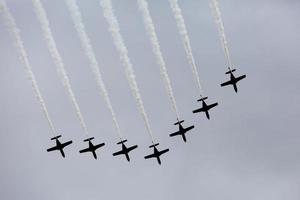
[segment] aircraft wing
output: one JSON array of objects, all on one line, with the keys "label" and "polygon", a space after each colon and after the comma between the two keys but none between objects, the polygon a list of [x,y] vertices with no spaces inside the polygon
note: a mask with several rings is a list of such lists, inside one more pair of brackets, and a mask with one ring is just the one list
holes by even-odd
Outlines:
[{"label": "aircraft wing", "polygon": [[210,109],[218,105],[218,103],[214,103],[210,105],[209,104],[208,109]]},{"label": "aircraft wing", "polygon": [[151,154],[146,156],[143,158],[147,159],[151,158],[156,157],[155,154]]},{"label": "aircraft wing", "polygon": [[46,152],[54,151],[55,150],[59,150],[57,146],[55,146],[46,150],[48,151]]},{"label": "aircraft wing", "polygon": [[228,85],[233,84],[232,80],[230,80],[221,84],[222,87]]},{"label": "aircraft wing", "polygon": [[160,154],[163,154],[169,151],[169,149],[165,149],[165,150],[160,151]]},{"label": "aircraft wing", "polygon": [[105,145],[105,143],[100,143],[102,144],[98,144],[94,146],[95,148],[96,149],[97,149]]},{"label": "aircraft wing", "polygon": [[63,148],[71,144],[72,142],[73,141],[69,141],[67,142],[62,144],[62,148]]},{"label": "aircraft wing", "polygon": [[197,109],[193,111],[193,113],[204,112],[205,111],[203,107],[198,109]]},{"label": "aircraft wing", "polygon": [[241,76],[236,78],[236,80],[237,82],[245,78],[246,76],[247,75],[243,75]]},{"label": "aircraft wing", "polygon": [[83,153],[91,151],[90,150],[90,148],[86,148],[86,149],[81,150],[78,152]]},{"label": "aircraft wing", "polygon": [[169,135],[171,137],[178,135],[180,135],[180,131],[176,131],[178,132],[175,132]]},{"label": "aircraft wing", "polygon": [[114,153],[113,152],[113,156],[115,156],[119,155],[124,154],[124,151],[122,150]]},{"label": "aircraft wing", "polygon": [[131,151],[138,147],[138,145],[134,145],[134,146],[128,148],[128,151]]},{"label": "aircraft wing", "polygon": [[194,128],[194,126],[191,126],[184,129],[187,131],[188,131]]}]

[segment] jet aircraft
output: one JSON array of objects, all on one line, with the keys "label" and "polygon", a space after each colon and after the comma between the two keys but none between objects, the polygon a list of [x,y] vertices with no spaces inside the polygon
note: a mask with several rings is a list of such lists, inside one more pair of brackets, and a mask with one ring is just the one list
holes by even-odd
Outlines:
[{"label": "jet aircraft", "polygon": [[127,142],[127,140],[122,140],[116,144],[121,144],[122,146],[122,150],[121,150],[117,152],[113,153],[113,156],[115,156],[123,154],[125,155],[128,162],[130,162],[130,158],[128,154],[129,152],[137,148],[138,146],[139,145],[135,145],[130,147],[125,147],[127,146],[123,143]]},{"label": "jet aircraft", "polygon": [[202,101],[202,107],[193,111],[193,113],[204,112],[205,112],[207,119],[210,119],[209,110],[214,107],[218,105],[218,103],[214,103],[209,105],[207,104],[206,104],[205,100],[209,98],[207,97],[203,97],[200,99],[196,101]]},{"label": "jet aircraft", "polygon": [[147,159],[152,158],[156,158],[159,164],[160,166],[161,164],[160,156],[165,153],[169,151],[169,149],[165,149],[165,150],[160,151],[155,147],[159,145],[159,143],[155,143],[157,144],[154,144],[148,147],[150,148],[154,148],[154,153],[146,156],[143,158]]},{"label": "jet aircraft", "polygon": [[99,148],[105,145],[105,143],[103,143],[95,145],[90,141],[94,139],[94,137],[90,137],[92,138],[85,139],[84,142],[88,142],[89,143],[89,147],[85,149],[80,150],[79,152],[82,153],[88,152],[92,152],[93,155],[96,160],[97,158],[97,156],[95,151]]},{"label": "jet aircraft", "polygon": [[66,143],[61,143],[58,138],[59,138],[62,136],[60,135],[57,136],[50,139],[53,140],[57,141],[56,142],[56,146],[55,146],[51,148],[47,149],[47,153],[48,152],[56,150],[59,150],[62,156],[65,157],[65,154],[63,150],[64,148],[72,143],[72,141],[64,142]]},{"label": "jet aircraft", "polygon": [[226,74],[230,74],[230,80],[221,84],[221,87],[229,85],[232,85],[236,93],[238,92],[237,83],[238,82],[246,77],[246,75],[244,75],[237,77],[236,78],[233,74],[234,71],[235,73],[236,69],[232,69],[232,71],[229,67],[228,69],[230,70],[225,73]]},{"label": "jet aircraft", "polygon": [[180,121],[177,119],[179,121],[173,124],[175,125],[179,125],[179,131],[171,134],[169,136],[171,137],[179,135],[181,135],[184,142],[186,142],[186,138],[185,134],[189,131],[194,128],[194,126],[190,126],[190,127],[185,128],[180,124],[184,122],[184,120]]}]

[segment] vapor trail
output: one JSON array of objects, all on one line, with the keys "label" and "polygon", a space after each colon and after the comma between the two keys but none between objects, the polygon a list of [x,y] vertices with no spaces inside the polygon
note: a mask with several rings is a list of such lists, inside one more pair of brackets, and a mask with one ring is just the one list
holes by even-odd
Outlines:
[{"label": "vapor trail", "polygon": [[176,21],[177,26],[179,30],[179,34],[181,35],[188,61],[192,68],[192,71],[196,80],[201,96],[203,94],[203,90],[201,84],[200,78],[198,73],[197,66],[196,66],[190,43],[190,41],[187,30],[181,10],[178,4],[177,0],[169,0],[169,1],[174,17]]},{"label": "vapor trail", "polygon": [[50,53],[53,59],[57,69],[57,71],[70,99],[75,110],[81,126],[85,132],[87,135],[88,133],[87,127],[84,120],[74,94],[68,77],[61,57],[57,49],[56,44],[51,31],[45,10],[42,5],[40,1],[41,0],[32,0],[34,9],[38,19],[40,23],[44,38],[47,44]]},{"label": "vapor trail", "polygon": [[210,6],[214,16],[216,25],[217,25],[219,36],[221,44],[222,45],[226,60],[227,64],[227,65],[230,69],[232,67],[232,63],[229,51],[228,44],[225,33],[224,25],[221,14],[219,4],[217,0],[210,0]]},{"label": "vapor trail", "polygon": [[14,45],[16,48],[19,58],[25,69],[28,78],[31,82],[32,87],[35,95],[42,109],[44,115],[47,120],[48,123],[53,134],[53,135],[57,135],[53,124],[49,114],[44,100],[39,89],[38,85],[30,65],[28,57],[25,48],[15,21],[11,13],[4,0],[0,0],[0,11],[3,15],[5,24],[12,37],[14,41]]},{"label": "vapor trail", "polygon": [[103,9],[103,14],[109,25],[109,31],[111,32],[115,46],[120,55],[120,59],[125,68],[126,76],[128,80],[132,93],[135,98],[137,105],[139,111],[144,121],[147,130],[150,136],[153,143],[154,143],[154,138],[152,133],[147,115],[145,111],[142,99],[136,82],[133,68],[131,62],[129,58],[127,49],[124,43],[123,38],[121,34],[119,29],[119,25],[114,13],[111,2],[110,0],[102,0],[101,3],[100,3]]},{"label": "vapor trail", "polygon": [[138,0],[138,4],[143,16],[144,23],[146,30],[151,42],[153,52],[156,56],[156,60],[160,68],[161,75],[162,75],[167,93],[171,102],[172,108],[176,114],[178,119],[180,119],[179,114],[177,107],[175,98],[166,66],[160,47],[160,45],[156,34],[155,27],[152,20],[148,6],[148,4],[146,0]]},{"label": "vapor trail", "polygon": [[108,93],[101,74],[99,65],[97,61],[96,57],[91,44],[90,39],[87,34],[85,28],[79,8],[75,0],[66,0],[67,5],[69,9],[74,25],[75,29],[76,29],[80,39],[82,47],[89,61],[89,64],[95,76],[97,84],[99,88],[100,92],[105,100],[107,106],[112,116],[115,127],[120,138],[122,140],[122,136],[119,125],[109,97]]}]

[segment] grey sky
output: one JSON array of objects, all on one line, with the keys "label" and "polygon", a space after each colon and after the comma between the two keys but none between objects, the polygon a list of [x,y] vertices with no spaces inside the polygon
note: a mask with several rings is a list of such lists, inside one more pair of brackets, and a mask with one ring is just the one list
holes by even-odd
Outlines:
[{"label": "grey sky", "polygon": [[298,200],[300,196],[299,143],[300,92],[299,81],[300,72],[298,54],[300,50],[300,2],[295,0],[262,0],[242,1],[230,0],[220,3],[232,58],[238,74],[246,73],[248,78],[241,82],[237,96],[231,88],[222,88],[218,85],[227,78],[224,74],[226,67],[216,28],[207,1],[184,0],[178,1],[182,8],[205,93],[211,102],[217,101],[221,104],[211,112],[212,118],[209,122],[203,115],[194,115],[190,112],[199,106],[197,89],[167,0],[151,0],[149,5],[173,86],[180,113],[186,121],[185,125],[195,124],[196,128],[188,135],[186,145],[178,138],[168,138],[169,134],[177,129],[173,124],[177,118],[171,109],[143,24],[136,0],[113,0],[113,5],[136,73],[139,86],[155,137],[161,144],[161,148],[168,147],[171,151],[162,157],[162,167],[153,160],[144,160],[143,156],[151,152],[148,148],[150,141],[142,120],[138,113],[120,62],[98,0],[78,0],[87,30],[103,72],[105,81],[123,133],[129,140],[129,144],[139,144],[139,149],[132,152],[132,162],[128,164],[124,157],[115,158],[110,155],[121,147],[115,145],[117,138],[110,114],[97,90],[95,81],[81,46],[64,1],[60,0],[43,0],[54,36],[91,135],[95,136],[97,142],[106,142],[106,146],[98,152],[100,158],[96,161],[89,155],[79,155],[78,150],[86,146],[82,142],[84,135],[64,89],[58,78],[54,64],[47,49],[30,0],[6,0],[16,19],[33,69],[55,125],[65,140],[72,139],[75,143],[66,150],[67,159],[62,159],[58,153],[47,153],[46,148],[52,146],[50,130],[32,91],[8,33],[1,18],[0,29],[0,89],[1,93],[0,104],[0,198],[5,200],[24,199],[32,200],[99,199],[164,199],[251,200]]}]

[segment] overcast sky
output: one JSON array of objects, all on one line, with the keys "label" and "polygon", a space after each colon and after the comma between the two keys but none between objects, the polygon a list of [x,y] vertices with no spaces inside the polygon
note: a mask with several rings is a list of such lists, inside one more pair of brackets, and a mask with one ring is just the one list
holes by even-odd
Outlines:
[{"label": "overcast sky", "polygon": [[239,74],[247,74],[247,78],[240,82],[238,95],[229,87],[221,88],[219,84],[229,78],[225,75],[226,67],[216,28],[208,4],[208,0],[179,0],[190,36],[191,43],[205,93],[209,97],[208,102],[219,102],[219,106],[211,111],[211,121],[207,120],[203,114],[193,114],[192,110],[201,105],[196,101],[199,95],[167,0],[149,0],[150,9],[169,73],[181,116],[185,119],[184,126],[195,124],[195,129],[188,133],[186,145],[179,137],[171,138],[167,136],[179,128],[173,125],[176,120],[163,85],[143,24],[136,0],[112,0],[115,12],[136,73],[136,77],[155,138],[160,142],[160,148],[169,148],[170,152],[162,156],[162,166],[154,160],[144,160],[144,156],[152,151],[148,147],[151,143],[130,91],[118,54],[114,46],[98,0],[77,0],[79,5],[108,90],[122,130],[130,145],[138,144],[139,148],[131,153],[132,162],[128,163],[124,157],[113,157],[112,153],[120,148],[110,114],[97,90],[96,83],[85,56],[65,3],[61,0],[43,0],[52,30],[76,96],[91,135],[95,137],[95,142],[105,142],[106,146],[98,151],[99,160],[94,160],[90,154],[79,154],[78,151],[86,146],[82,141],[85,136],[59,78],[43,37],[30,0],[6,0],[18,24],[33,69],[55,125],[64,141],[72,139],[74,143],[65,149],[66,159],[61,158],[59,152],[46,152],[54,143],[50,140],[51,132],[32,91],[30,83],[18,58],[10,37],[1,20],[0,27],[0,92],[0,198],[7,200],[23,199],[34,200],[124,199],[145,200],[187,199],[224,200],[300,200],[300,134],[299,130],[300,106],[299,66],[300,38],[300,2],[296,0],[252,0],[247,1],[227,0],[220,3],[233,62]]}]

